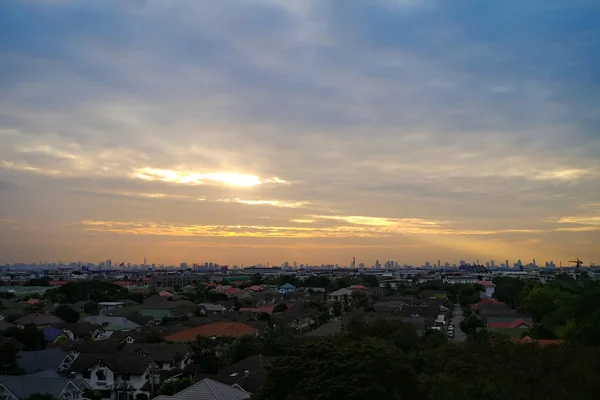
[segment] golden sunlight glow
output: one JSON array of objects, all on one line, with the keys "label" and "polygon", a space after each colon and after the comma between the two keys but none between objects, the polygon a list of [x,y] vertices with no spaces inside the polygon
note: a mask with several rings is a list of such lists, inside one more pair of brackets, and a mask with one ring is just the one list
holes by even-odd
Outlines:
[{"label": "golden sunlight glow", "polygon": [[578,169],[565,169],[563,170],[558,170],[541,173],[535,176],[535,179],[540,180],[576,180],[588,174],[589,172],[588,170]]},{"label": "golden sunlight glow", "polygon": [[184,184],[197,185],[205,184],[211,182],[223,184],[230,186],[243,187],[251,187],[265,183],[275,183],[279,184],[287,182],[276,177],[266,179],[261,181],[257,176],[252,175],[224,172],[202,173],[194,173],[152,168],[140,168],[132,175],[136,178],[151,181],[157,180],[160,181]]},{"label": "golden sunlight glow", "polygon": [[579,217],[575,216],[571,216],[567,217],[564,217],[558,220],[559,223],[564,223],[584,225],[594,225],[600,226],[600,216],[583,216]]},{"label": "golden sunlight glow", "polygon": [[[416,219],[386,219],[382,224],[377,218],[365,217],[360,218],[352,217],[349,221],[361,221],[362,224],[331,226],[308,226],[304,227],[292,226],[236,225],[180,225],[162,224],[151,222],[122,222],[85,220],[81,222],[85,231],[103,232],[142,235],[235,237],[233,236],[254,237],[311,238],[325,237],[332,238],[357,237],[387,237],[399,234],[430,235],[473,235],[492,235],[500,233],[530,233],[534,230],[516,230],[494,231],[452,229],[440,222]],[[311,223],[315,221],[299,219],[293,222]],[[344,221],[340,216],[340,220]]]},{"label": "golden sunlight glow", "polygon": [[250,205],[268,205],[281,208],[297,208],[301,207],[305,204],[301,202],[291,202],[276,200],[246,200],[238,198],[233,199],[222,199],[217,201],[224,202],[230,202],[243,204]]},{"label": "golden sunlight glow", "polygon": [[293,219],[292,222],[299,223],[313,223],[316,221],[312,219]]}]

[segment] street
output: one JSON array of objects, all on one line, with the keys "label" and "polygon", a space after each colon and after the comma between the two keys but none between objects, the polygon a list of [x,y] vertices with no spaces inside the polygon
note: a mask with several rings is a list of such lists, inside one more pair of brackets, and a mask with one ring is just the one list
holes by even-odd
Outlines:
[{"label": "street", "polygon": [[460,324],[463,319],[463,315],[462,310],[460,306],[456,305],[453,311],[455,314],[453,317],[453,323],[455,328],[454,331],[454,337],[451,339],[457,342],[464,342],[467,336],[460,328]]}]

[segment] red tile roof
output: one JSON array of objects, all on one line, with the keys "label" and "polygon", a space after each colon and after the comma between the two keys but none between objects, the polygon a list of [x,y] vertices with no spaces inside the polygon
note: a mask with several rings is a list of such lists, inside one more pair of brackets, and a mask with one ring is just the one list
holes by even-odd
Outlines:
[{"label": "red tile roof", "polygon": [[528,336],[526,336],[520,339],[513,339],[513,342],[520,343],[536,343],[543,347],[543,346],[552,345],[556,345],[564,343],[564,341],[562,340],[539,339],[533,339]]},{"label": "red tile roof", "polygon": [[231,294],[237,294],[244,293],[244,291],[240,289],[236,288],[229,288],[225,290],[224,289],[224,293]]},{"label": "red tile roof", "polygon": [[53,286],[62,286],[67,284],[69,282],[65,281],[58,281],[52,280],[54,281],[49,281],[49,284]]},{"label": "red tile roof", "polygon": [[197,335],[211,337],[239,337],[248,334],[254,334],[258,330],[246,324],[239,322],[218,322],[193,328],[178,332],[166,337],[165,340],[170,341],[185,342],[195,341]]},{"label": "red tile roof", "polygon": [[505,322],[489,322],[488,325],[489,328],[517,328],[521,326],[521,325],[525,325],[529,327],[531,326],[531,324],[522,320],[523,319],[516,319],[516,320]]},{"label": "red tile roof", "polygon": [[352,289],[366,290],[367,288],[365,286],[361,285],[353,285],[349,288]]},{"label": "red tile roof", "polygon": [[476,283],[479,285],[486,287],[495,287],[495,285],[490,281],[477,281]]}]

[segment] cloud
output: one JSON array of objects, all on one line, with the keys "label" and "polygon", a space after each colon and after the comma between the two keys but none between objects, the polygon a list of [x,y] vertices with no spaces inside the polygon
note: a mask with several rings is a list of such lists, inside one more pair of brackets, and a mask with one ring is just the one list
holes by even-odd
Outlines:
[{"label": "cloud", "polygon": [[[476,0],[455,3],[436,0],[280,0],[155,2],[106,0],[102,2],[7,0],[0,17],[0,182],[19,182],[19,190],[0,190],[3,212],[9,220],[36,219],[39,232],[25,226],[23,236],[0,233],[3,240],[37,241],[35,260],[51,254],[47,232],[65,226],[78,233],[79,221],[162,221],[154,231],[217,234],[222,247],[228,239],[221,232],[299,239],[338,237],[337,247],[359,245],[351,238],[366,234],[373,249],[389,249],[381,254],[361,248],[365,258],[398,257],[388,241],[413,246],[411,234],[431,247],[431,252],[408,251],[407,261],[416,262],[435,253],[458,261],[461,252],[481,254],[525,252],[520,258],[567,257],[569,252],[556,246],[568,237],[597,241],[594,204],[600,188],[600,167],[597,162],[600,93],[595,89],[600,69],[600,11],[593,0],[522,1],[510,0],[482,5]],[[14,260],[27,245],[15,245],[2,253]],[[332,251],[313,256],[339,259],[348,256]],[[52,245],[64,250],[73,237],[65,237]],[[217,249],[206,252],[206,257],[230,257]],[[138,232],[151,232],[152,222],[145,222]],[[500,238],[506,242],[489,247],[486,241]],[[292,250],[277,257],[305,255]],[[251,229],[268,218],[269,227]],[[594,255],[591,244],[580,254]],[[163,251],[167,259],[177,255]]]}]

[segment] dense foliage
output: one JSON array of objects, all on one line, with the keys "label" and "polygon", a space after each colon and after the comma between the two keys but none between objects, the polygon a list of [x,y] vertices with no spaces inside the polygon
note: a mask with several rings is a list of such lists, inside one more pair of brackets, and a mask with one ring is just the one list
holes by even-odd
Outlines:
[{"label": "dense foliage", "polygon": [[376,320],[370,323],[355,318],[347,326],[344,333],[330,339],[314,342],[292,343],[274,364],[260,390],[252,396],[254,400],[279,399],[297,400],[304,399],[429,399],[442,400],[471,399],[502,400],[510,398],[518,400],[579,399],[583,400],[599,398],[600,390],[595,381],[600,377],[600,349],[575,346],[550,346],[542,348],[534,344],[516,344],[501,336],[488,336],[485,332],[462,344],[449,342],[437,332],[430,332],[421,338],[416,335],[413,328],[395,320]]},{"label": "dense foliage", "polygon": [[55,310],[53,314],[67,323],[74,323],[79,321],[79,313],[71,307],[67,305],[63,304],[58,306]]},{"label": "dense foliage", "polygon": [[128,290],[112,283],[96,280],[76,282],[70,282],[58,288],[46,291],[46,297],[55,303],[66,304],[72,304],[80,301],[93,302],[115,301],[129,298],[130,294]]},{"label": "dense foliage", "polygon": [[534,326],[526,333],[531,337],[541,339],[552,339],[557,338],[566,340],[571,343],[600,346],[600,283],[586,279],[579,282],[567,275],[559,275],[556,279],[543,285],[529,283],[523,287],[522,292],[516,295],[522,297],[522,301],[518,310],[530,314],[534,321]]}]

